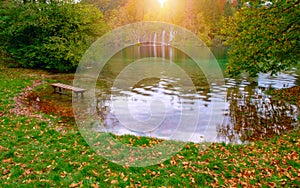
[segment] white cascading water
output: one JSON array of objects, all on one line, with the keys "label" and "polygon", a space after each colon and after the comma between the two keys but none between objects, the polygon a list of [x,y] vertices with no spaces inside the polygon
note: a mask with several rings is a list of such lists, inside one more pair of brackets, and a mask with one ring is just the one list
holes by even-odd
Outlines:
[{"label": "white cascading water", "polygon": [[156,32],[154,33],[153,42],[154,56],[155,59],[157,56],[157,51],[156,47],[157,49],[156,44],[157,36]]},{"label": "white cascading water", "polygon": [[165,30],[163,30],[162,33],[162,45],[161,43],[162,49],[162,57],[164,60],[165,56]]}]

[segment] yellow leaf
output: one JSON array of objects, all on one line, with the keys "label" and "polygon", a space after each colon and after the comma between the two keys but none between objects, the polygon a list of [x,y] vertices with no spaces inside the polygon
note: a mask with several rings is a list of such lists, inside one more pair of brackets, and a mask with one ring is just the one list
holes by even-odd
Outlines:
[{"label": "yellow leaf", "polygon": [[109,183],[114,184],[118,183],[118,180],[113,180]]}]

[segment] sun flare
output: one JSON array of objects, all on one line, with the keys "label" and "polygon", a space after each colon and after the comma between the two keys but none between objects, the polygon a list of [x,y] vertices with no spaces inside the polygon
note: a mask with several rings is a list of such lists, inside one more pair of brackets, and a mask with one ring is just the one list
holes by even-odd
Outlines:
[{"label": "sun flare", "polygon": [[158,0],[160,4],[161,8],[163,8],[164,4],[167,0]]}]

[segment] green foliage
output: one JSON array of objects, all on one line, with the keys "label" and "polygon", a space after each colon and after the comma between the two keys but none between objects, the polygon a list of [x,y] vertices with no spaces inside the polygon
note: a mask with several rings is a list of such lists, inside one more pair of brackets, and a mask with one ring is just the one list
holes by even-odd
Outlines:
[{"label": "green foliage", "polygon": [[224,7],[227,1],[225,0],[199,0],[197,3],[199,11],[203,12],[205,19],[208,25],[214,29],[217,29],[217,26],[220,21],[222,17],[223,12],[225,7]]},{"label": "green foliage", "polygon": [[275,74],[280,71],[288,69],[290,66],[294,66],[299,63],[300,55],[300,38],[299,17],[300,13],[299,4],[299,0],[289,1],[283,0],[273,1],[272,6],[262,6],[261,1],[255,0],[257,1],[251,1],[251,6],[245,6],[235,13],[233,17],[228,19],[224,20],[221,32],[226,38],[226,42],[231,48],[229,52],[229,62],[227,66],[227,72],[233,76],[240,74],[243,71],[249,72],[251,76],[256,76],[259,72]]},{"label": "green foliage", "polygon": [[0,38],[1,50],[8,54],[19,64],[24,67],[48,69],[46,70],[65,72],[74,71],[82,55],[94,39],[104,33],[106,29],[101,12],[96,8],[90,5],[76,4],[71,2],[59,1],[60,2],[52,1],[51,3],[33,2],[21,3],[18,1],[2,1],[0,4]]},{"label": "green foliage", "polygon": [[225,5],[224,12],[223,13],[224,17],[228,17],[233,16],[234,11],[232,6],[231,5],[229,1],[227,1]]},{"label": "green foliage", "polygon": [[126,0],[81,0],[81,2],[93,4],[99,9],[100,9],[103,14],[104,14],[108,11],[118,8],[120,6],[125,4]]}]

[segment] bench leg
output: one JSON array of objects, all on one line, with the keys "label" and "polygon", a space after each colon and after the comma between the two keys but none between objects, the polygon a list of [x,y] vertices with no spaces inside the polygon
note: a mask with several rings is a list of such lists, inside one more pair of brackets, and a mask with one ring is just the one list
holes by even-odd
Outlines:
[{"label": "bench leg", "polygon": [[55,93],[56,93],[56,87],[54,86],[52,86],[54,91],[52,92]]},{"label": "bench leg", "polygon": [[61,96],[62,92],[62,88],[59,87],[59,93]]},{"label": "bench leg", "polygon": [[76,95],[75,100],[78,101],[80,100],[78,100],[79,96],[78,98],[78,94],[79,93],[75,92]]},{"label": "bench leg", "polygon": [[72,102],[76,102],[77,98],[77,94],[75,92],[74,94],[76,94],[76,97],[73,95],[73,92],[71,96]]},{"label": "bench leg", "polygon": [[80,93],[81,97],[82,100],[84,97],[83,92],[78,92],[74,92],[76,95],[76,97],[75,97],[78,102],[79,100],[79,93]]}]

